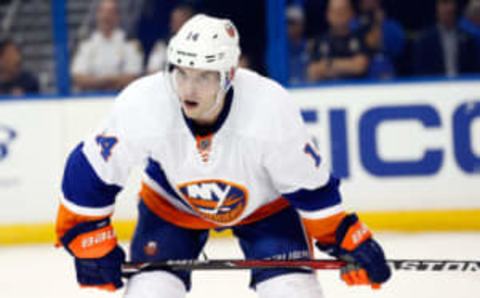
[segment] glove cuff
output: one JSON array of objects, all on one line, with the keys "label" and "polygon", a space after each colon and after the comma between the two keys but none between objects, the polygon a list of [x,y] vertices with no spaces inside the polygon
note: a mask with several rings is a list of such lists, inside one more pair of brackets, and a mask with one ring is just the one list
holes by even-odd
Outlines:
[{"label": "glove cuff", "polygon": [[368,227],[360,221],[355,213],[353,213],[346,216],[342,221],[337,229],[336,234],[336,243],[343,249],[348,251],[352,251],[358,247],[361,244],[372,237],[372,234]]},{"label": "glove cuff", "polygon": [[117,240],[113,228],[110,223],[110,218],[106,218],[101,220],[81,223],[68,230],[60,240],[69,253],[78,258],[84,259],[95,258],[100,258],[106,255],[114,249],[117,245]]}]

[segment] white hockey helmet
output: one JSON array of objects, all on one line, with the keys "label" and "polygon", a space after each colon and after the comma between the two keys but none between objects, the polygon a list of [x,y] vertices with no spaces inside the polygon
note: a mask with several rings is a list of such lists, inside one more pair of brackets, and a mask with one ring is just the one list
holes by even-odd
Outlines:
[{"label": "white hockey helmet", "polygon": [[197,14],[185,23],[181,28],[176,35],[172,37],[168,45],[167,54],[167,60],[169,65],[186,67],[205,70],[218,71],[220,74],[220,86],[222,91],[226,92],[229,88],[239,61],[240,52],[238,31],[230,20],[211,17],[204,14]]}]

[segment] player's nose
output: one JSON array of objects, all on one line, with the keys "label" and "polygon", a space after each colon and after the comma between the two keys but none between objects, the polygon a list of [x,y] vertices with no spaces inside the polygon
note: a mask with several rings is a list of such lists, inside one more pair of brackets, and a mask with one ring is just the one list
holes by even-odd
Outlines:
[{"label": "player's nose", "polygon": [[190,82],[187,82],[182,86],[183,88],[182,92],[184,99],[194,99],[196,95],[197,92],[195,84],[193,82],[189,81]]}]

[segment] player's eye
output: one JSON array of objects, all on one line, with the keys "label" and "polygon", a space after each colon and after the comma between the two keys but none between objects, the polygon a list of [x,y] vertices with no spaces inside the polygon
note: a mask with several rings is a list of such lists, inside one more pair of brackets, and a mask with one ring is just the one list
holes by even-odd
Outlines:
[{"label": "player's eye", "polygon": [[204,86],[208,85],[210,81],[209,76],[204,73],[201,74],[195,78],[195,83],[203,87]]},{"label": "player's eye", "polygon": [[201,82],[207,84],[216,83],[218,78],[217,74],[212,72],[204,72],[206,73],[202,73],[199,78]]},{"label": "player's eye", "polygon": [[183,80],[185,80],[187,75],[186,74],[183,70],[177,69],[175,73],[175,76],[177,80],[185,81]]},{"label": "player's eye", "polygon": [[209,73],[202,73],[199,78],[200,80],[205,82],[210,80],[211,78]]}]

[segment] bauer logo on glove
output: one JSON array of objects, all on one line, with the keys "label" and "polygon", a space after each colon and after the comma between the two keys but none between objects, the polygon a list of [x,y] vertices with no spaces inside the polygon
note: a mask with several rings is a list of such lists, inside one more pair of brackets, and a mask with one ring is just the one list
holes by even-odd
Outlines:
[{"label": "bauer logo on glove", "polygon": [[347,262],[347,264],[341,271],[341,278],[349,285],[369,285],[375,289],[379,288],[381,283],[387,282],[391,275],[391,271],[386,262],[384,253],[380,245],[372,238],[372,234],[366,225],[360,222],[356,214],[351,214],[344,217],[337,228],[335,237],[336,241],[334,244],[324,244],[317,242],[317,248],[336,258]]}]

